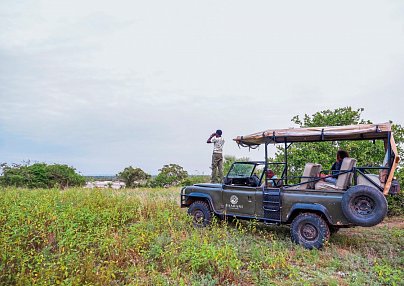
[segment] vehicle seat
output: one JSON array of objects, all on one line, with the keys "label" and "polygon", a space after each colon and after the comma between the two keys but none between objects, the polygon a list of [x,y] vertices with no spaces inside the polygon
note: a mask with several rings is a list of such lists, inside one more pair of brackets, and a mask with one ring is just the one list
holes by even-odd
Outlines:
[{"label": "vehicle seat", "polygon": [[249,178],[249,186],[254,187],[256,187],[260,185],[260,180],[257,175],[253,174],[255,175],[253,175],[250,177]]},{"label": "vehicle seat", "polygon": [[[372,183],[361,174],[359,174],[357,178],[357,184],[359,185],[363,185],[375,187],[374,186]],[[379,175],[373,174],[366,174],[366,177],[368,178],[379,186],[382,187],[384,187],[384,183],[381,183],[380,178],[379,180]]]},{"label": "vehicle seat", "polygon": [[[333,190],[345,190],[350,186],[352,179],[352,173],[354,172],[350,172],[339,175],[336,184],[329,183],[322,180],[316,183],[315,185],[315,189],[318,190],[332,189]],[[356,166],[356,164],[357,160],[353,158],[349,158],[347,157],[343,159],[340,171],[345,171],[350,170]]]},{"label": "vehicle seat", "polygon": [[312,180],[316,177],[317,177],[320,172],[322,167],[321,164],[313,163],[306,163],[302,177],[300,183],[302,183],[301,185],[289,187],[287,189],[295,190],[308,189],[314,189],[315,182],[307,182]]},{"label": "vehicle seat", "polygon": [[369,179],[375,183],[380,187],[384,188],[385,184],[387,180],[388,174],[388,170],[386,169],[381,169],[378,175],[376,174],[366,174],[367,179],[361,174],[358,175],[357,181],[358,185],[363,185],[375,187],[374,186],[368,179]]}]

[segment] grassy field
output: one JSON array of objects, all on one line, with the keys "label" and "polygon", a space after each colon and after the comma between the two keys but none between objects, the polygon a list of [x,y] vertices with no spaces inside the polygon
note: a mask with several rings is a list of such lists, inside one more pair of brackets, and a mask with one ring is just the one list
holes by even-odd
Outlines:
[{"label": "grassy field", "polygon": [[287,227],[266,226],[255,222],[218,222],[208,229],[194,229],[185,210],[179,208],[179,188],[173,189],[99,190],[73,189],[65,191],[53,190],[26,190],[4,189],[0,191],[0,285],[7,285],[217,285],[402,285],[404,260],[404,230],[403,217],[390,218],[377,227],[345,229],[334,235],[325,249],[309,251],[291,243]]}]

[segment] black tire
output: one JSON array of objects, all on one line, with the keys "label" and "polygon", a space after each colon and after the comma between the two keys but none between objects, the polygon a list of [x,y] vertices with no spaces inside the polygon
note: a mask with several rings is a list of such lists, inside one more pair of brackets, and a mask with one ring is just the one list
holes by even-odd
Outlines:
[{"label": "black tire", "polygon": [[205,227],[210,224],[210,223],[212,219],[212,213],[209,206],[206,202],[202,201],[194,201],[190,206],[187,213],[193,217],[193,223],[195,227]]},{"label": "black tire", "polygon": [[294,243],[299,244],[308,249],[321,249],[328,240],[330,236],[330,232],[329,228],[327,224],[322,217],[316,214],[312,213],[301,213],[292,221],[290,229],[291,233],[291,238]]},{"label": "black tire", "polygon": [[361,185],[350,187],[344,195],[341,202],[342,210],[347,219],[352,223],[359,226],[370,227],[379,224],[383,220],[387,213],[388,208],[387,205],[387,201],[382,192],[373,187]]}]

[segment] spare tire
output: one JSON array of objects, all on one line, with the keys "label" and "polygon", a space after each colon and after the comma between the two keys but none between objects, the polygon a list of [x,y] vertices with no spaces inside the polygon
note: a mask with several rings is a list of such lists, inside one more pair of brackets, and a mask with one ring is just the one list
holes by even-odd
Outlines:
[{"label": "spare tire", "polygon": [[383,220],[387,213],[387,201],[382,192],[373,187],[362,185],[358,185],[350,188],[343,196],[341,204],[342,204],[342,210],[347,219],[352,223],[356,225],[368,227],[373,226],[379,224]]}]

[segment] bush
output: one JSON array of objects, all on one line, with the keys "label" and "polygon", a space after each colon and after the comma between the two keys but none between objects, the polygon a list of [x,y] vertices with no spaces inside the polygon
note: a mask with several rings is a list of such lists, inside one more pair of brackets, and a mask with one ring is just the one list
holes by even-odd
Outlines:
[{"label": "bush", "polygon": [[0,185],[5,186],[36,188],[52,188],[56,187],[63,188],[75,186],[82,186],[85,182],[85,178],[76,172],[74,168],[64,165],[58,164],[48,165],[45,163],[36,163],[32,165],[27,164],[21,165],[17,164],[13,164],[10,166],[5,163],[1,165],[2,175],[0,178]]},{"label": "bush", "polygon": [[180,166],[176,164],[171,164],[167,165],[164,165],[162,169],[159,169],[160,173],[157,175],[151,183],[152,188],[153,187],[164,187],[177,186],[183,183],[186,178],[188,177],[188,173]]},{"label": "bush", "polygon": [[401,192],[395,195],[391,195],[387,196],[388,206],[388,216],[400,216],[404,215],[404,194],[402,190]]},{"label": "bush", "polygon": [[388,216],[399,216],[404,215],[404,189],[403,191],[404,185],[404,168],[399,168],[396,172],[396,178],[400,184],[401,190],[398,194],[394,195],[391,195],[387,196],[388,206]]},{"label": "bush", "polygon": [[186,186],[188,186],[199,183],[209,183],[210,181],[210,176],[202,175],[197,175],[195,176],[189,176],[183,181],[181,185]]},{"label": "bush", "polygon": [[129,187],[138,187],[146,185],[147,181],[151,176],[143,171],[142,169],[138,168],[134,168],[131,166],[127,167],[123,170],[123,171],[118,174],[117,175],[118,178],[125,182],[126,186]]}]

